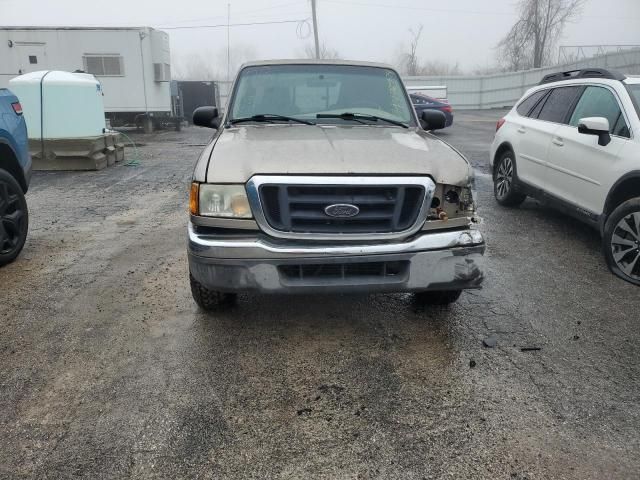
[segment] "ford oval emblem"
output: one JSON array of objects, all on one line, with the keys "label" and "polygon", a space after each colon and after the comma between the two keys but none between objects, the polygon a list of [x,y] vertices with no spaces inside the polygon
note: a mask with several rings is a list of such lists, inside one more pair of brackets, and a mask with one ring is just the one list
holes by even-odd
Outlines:
[{"label": "ford oval emblem", "polygon": [[348,218],[357,216],[361,210],[357,206],[350,204],[334,204],[327,206],[324,210],[325,214],[332,217],[341,218]]}]

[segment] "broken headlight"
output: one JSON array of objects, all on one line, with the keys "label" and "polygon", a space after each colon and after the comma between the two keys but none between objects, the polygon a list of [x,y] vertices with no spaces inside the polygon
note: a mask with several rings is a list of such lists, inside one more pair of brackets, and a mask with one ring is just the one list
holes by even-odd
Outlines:
[{"label": "broken headlight", "polygon": [[473,193],[470,187],[464,187],[438,184],[433,197],[430,212],[428,218],[430,220],[445,220],[460,217],[473,217],[475,213],[475,202]]}]

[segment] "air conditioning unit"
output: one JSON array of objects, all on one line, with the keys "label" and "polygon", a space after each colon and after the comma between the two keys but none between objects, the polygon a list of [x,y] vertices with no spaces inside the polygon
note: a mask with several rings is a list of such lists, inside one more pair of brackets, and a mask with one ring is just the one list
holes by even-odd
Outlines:
[{"label": "air conditioning unit", "polygon": [[170,65],[166,63],[154,63],[154,80],[157,82],[168,82],[171,80],[171,76]]}]

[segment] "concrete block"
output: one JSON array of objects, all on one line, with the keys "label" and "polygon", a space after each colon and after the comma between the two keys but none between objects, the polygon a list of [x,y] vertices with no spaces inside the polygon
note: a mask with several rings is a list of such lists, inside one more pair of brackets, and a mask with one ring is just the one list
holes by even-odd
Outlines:
[{"label": "concrete block", "polygon": [[[29,148],[33,162],[33,169],[49,171],[62,170],[99,170],[108,166],[109,162],[108,156],[105,152],[106,148],[104,136],[73,139],[46,139],[42,141],[38,139],[29,139]],[[115,150],[112,157],[115,164]]]}]

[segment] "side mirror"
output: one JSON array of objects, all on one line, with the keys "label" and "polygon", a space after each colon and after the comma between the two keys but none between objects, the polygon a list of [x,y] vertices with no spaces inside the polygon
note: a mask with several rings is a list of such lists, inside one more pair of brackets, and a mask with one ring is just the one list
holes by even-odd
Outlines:
[{"label": "side mirror", "polygon": [[445,128],[446,124],[446,117],[444,113],[438,110],[426,109],[421,114],[421,122],[423,129],[428,130],[436,130]]},{"label": "side mirror", "polygon": [[578,127],[578,132],[582,134],[598,136],[598,144],[601,146],[606,146],[611,142],[610,129],[610,125],[608,119],[601,117],[587,117],[579,120]]},{"label": "side mirror", "polygon": [[194,111],[192,119],[194,125],[209,128],[218,129],[220,126],[220,121],[218,109],[215,107],[207,106],[203,106],[198,108]]}]

